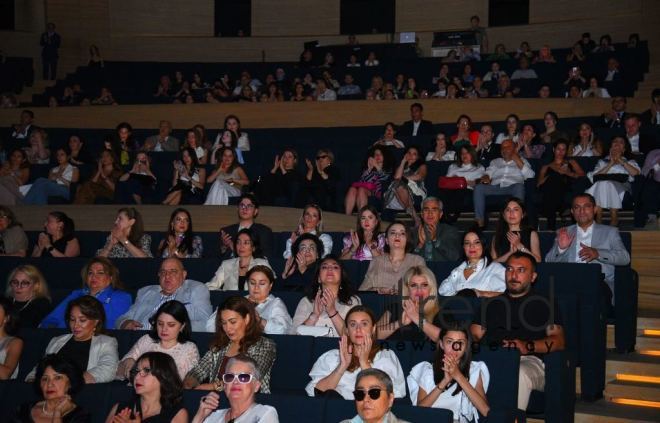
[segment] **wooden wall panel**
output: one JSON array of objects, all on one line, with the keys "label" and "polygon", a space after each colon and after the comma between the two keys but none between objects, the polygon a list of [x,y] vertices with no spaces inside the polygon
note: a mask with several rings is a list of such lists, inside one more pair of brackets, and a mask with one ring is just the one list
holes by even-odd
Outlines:
[{"label": "wooden wall panel", "polygon": [[396,28],[397,32],[412,31],[434,31],[469,28],[470,24],[470,16],[479,14],[482,25],[486,25],[488,20],[488,3],[484,0],[396,0]]},{"label": "wooden wall panel", "polygon": [[[155,128],[159,119],[170,119],[176,128],[189,128],[198,122],[210,128],[217,128],[223,117],[232,113],[240,116],[244,128],[338,127],[381,125],[386,121],[401,122],[409,119],[409,107],[412,101],[349,101],[327,102],[242,103],[220,104],[99,106],[71,108],[33,108],[37,124],[46,128],[56,127],[69,128],[114,128],[119,122],[127,120],[136,128]],[[508,113],[516,113],[523,119],[540,119],[546,110],[553,110],[561,117],[595,116],[606,110],[610,103],[607,99],[568,100],[564,99],[490,99],[486,100],[421,100],[425,108],[425,118],[437,123],[454,122],[459,115],[467,111],[475,122],[503,120]],[[0,127],[8,127],[18,119],[19,109],[0,109]],[[648,107],[648,99],[629,99],[628,110],[640,112]]]},{"label": "wooden wall panel", "polygon": [[212,36],[214,32],[214,0],[169,0],[165,1],[149,0],[110,0],[109,5],[109,10],[111,30],[113,35],[146,35]]},{"label": "wooden wall panel", "polygon": [[252,35],[257,36],[306,36],[313,37],[319,35],[335,35],[340,33],[340,0],[252,0]]}]

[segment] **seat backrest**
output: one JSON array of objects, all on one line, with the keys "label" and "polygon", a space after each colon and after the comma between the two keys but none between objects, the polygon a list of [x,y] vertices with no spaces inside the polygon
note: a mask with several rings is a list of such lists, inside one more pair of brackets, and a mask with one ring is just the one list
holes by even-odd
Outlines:
[{"label": "seat backrest", "polygon": [[292,393],[298,393],[304,396],[304,388],[309,381],[309,373],[314,362],[312,360],[312,353],[314,341],[313,337],[294,335],[269,335],[269,337],[275,341],[277,346],[277,356],[271,372],[271,392]]}]

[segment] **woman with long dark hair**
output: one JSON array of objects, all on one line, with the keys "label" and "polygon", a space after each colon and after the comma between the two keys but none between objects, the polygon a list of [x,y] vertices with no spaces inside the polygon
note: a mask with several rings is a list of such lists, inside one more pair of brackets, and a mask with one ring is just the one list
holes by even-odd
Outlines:
[{"label": "woman with long dark hair", "polygon": [[0,296],[0,380],[17,379],[19,361],[23,350],[24,344],[22,339],[16,336],[19,328],[19,318],[18,311],[10,298]]},{"label": "woman with long dark hair", "polygon": [[173,162],[174,172],[172,186],[162,204],[168,205],[191,204],[202,204],[204,197],[204,187],[206,180],[206,169],[199,163],[195,150],[190,147],[184,147],[181,152],[180,159]]},{"label": "woman with long dark hair", "polygon": [[424,183],[427,172],[427,166],[419,148],[415,146],[408,146],[405,151],[403,158],[400,164],[396,169],[393,176],[394,179],[388,188],[385,194],[385,207],[390,209],[399,210],[404,210],[417,221],[417,215],[415,209],[416,204],[419,204],[426,197],[427,193]]},{"label": "woman with long dark hair", "polygon": [[44,227],[45,231],[39,234],[38,241],[33,250],[32,257],[77,257],[80,253],[80,245],[78,240],[74,233],[75,227],[73,220],[64,213],[59,211],[53,211],[48,213]]},{"label": "woman with long dark hair", "polygon": [[246,298],[239,296],[233,296],[228,298],[222,303],[217,312],[215,336],[208,351],[199,362],[188,374],[184,380],[184,388],[189,389],[210,390],[223,391],[225,386],[221,378],[225,373],[228,360],[240,353],[245,354],[255,360],[262,376],[261,392],[270,394],[270,375],[272,366],[276,356],[276,346],[275,342],[263,336],[263,332],[256,314],[254,305]]},{"label": "woman with long dark hair", "polygon": [[392,174],[393,161],[391,152],[386,148],[380,145],[376,145],[371,147],[367,153],[367,157],[362,168],[362,173],[358,181],[352,183],[345,197],[345,213],[350,215],[355,207],[360,209],[368,204],[369,197],[382,198],[383,191],[386,183],[390,178]]},{"label": "woman with long dark hair", "polygon": [[229,205],[229,197],[237,197],[241,194],[243,187],[249,185],[250,181],[243,168],[239,165],[236,155],[236,150],[229,147],[222,147],[214,153],[217,165],[213,172],[207,177],[207,183],[213,183],[206,198],[205,205]]},{"label": "woman with long dark hair", "polygon": [[411,400],[414,406],[441,408],[451,410],[454,415],[454,420],[463,423],[478,421],[480,415],[487,416],[490,410],[486,394],[490,377],[487,366],[482,362],[472,361],[472,338],[470,332],[463,326],[456,322],[448,325],[441,330],[437,351],[433,363],[422,362],[413,367],[407,379]]},{"label": "woman with long dark hair", "polygon": [[332,256],[328,256],[320,261],[314,283],[308,285],[306,295],[300,300],[293,318],[293,333],[302,335],[309,334],[337,337],[344,333],[345,327],[344,323],[346,314],[352,306],[361,304],[360,298],[354,294],[347,272],[339,260]]},{"label": "woman with long dark hair", "polygon": [[540,243],[538,232],[531,227],[528,222],[526,212],[526,208],[523,201],[515,197],[510,197],[504,202],[500,212],[499,218],[496,229],[490,248],[490,254],[492,259],[503,264],[513,252],[519,251],[530,254],[535,258],[537,262],[541,262]]},{"label": "woman with long dark hair", "polygon": [[328,351],[319,357],[310,371],[311,380],[305,389],[309,396],[339,397],[350,400],[354,399],[353,392],[356,378],[360,370],[367,368],[377,368],[387,373],[394,382],[394,392],[396,397],[400,398],[404,397],[406,393],[403,370],[395,353],[388,349],[381,348],[378,340],[375,315],[369,308],[361,305],[356,305],[347,312],[345,320],[346,332],[341,336],[338,349]]},{"label": "woman with long dark hair", "polygon": [[132,421],[139,421],[147,423],[188,423],[188,414],[183,403],[183,386],[175,361],[172,356],[163,352],[153,351],[141,354],[130,371],[130,379],[135,390],[135,397],[127,402],[116,403],[112,408],[105,423],[114,423]]},{"label": "woman with long dark hair", "polygon": [[169,223],[167,234],[160,244],[158,251],[158,256],[164,258],[172,257],[183,258],[201,258],[203,250],[202,240],[200,236],[194,235],[192,218],[188,210],[181,208],[177,208],[172,212]]},{"label": "woman with long dark hair", "polygon": [[380,216],[376,208],[371,205],[366,205],[360,209],[357,215],[357,228],[344,236],[343,241],[343,249],[340,258],[343,260],[370,260],[374,257],[382,255],[385,247],[385,234],[381,232],[381,221]]}]

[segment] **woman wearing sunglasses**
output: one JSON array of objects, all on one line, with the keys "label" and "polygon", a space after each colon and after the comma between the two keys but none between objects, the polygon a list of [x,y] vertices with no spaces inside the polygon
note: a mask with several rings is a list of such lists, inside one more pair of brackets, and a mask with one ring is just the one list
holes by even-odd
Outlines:
[{"label": "woman wearing sunglasses", "polygon": [[127,402],[116,403],[111,410],[105,423],[121,423],[139,421],[146,423],[188,423],[188,414],[183,403],[183,386],[173,358],[169,355],[162,352],[152,351],[141,355],[130,372],[130,379],[135,390],[135,396]]},{"label": "woman wearing sunglasses", "polygon": [[457,321],[449,324],[441,330],[437,351],[433,363],[422,362],[413,367],[407,379],[412,404],[422,407],[428,407],[448,409],[453,412],[455,422],[465,423],[478,421],[480,416],[487,416],[489,409],[486,393],[489,383],[489,372],[485,363],[471,360],[472,338],[470,332]]},{"label": "woman wearing sunglasses", "polygon": [[369,308],[360,305],[352,308],[346,316],[346,330],[339,343],[339,349],[330,350],[320,356],[314,364],[310,373],[311,380],[305,388],[309,396],[321,396],[335,398],[354,399],[354,389],[356,382],[356,378],[360,370],[371,368],[379,368],[389,375],[394,382],[393,393],[398,398],[405,398],[406,392],[404,374],[396,354],[390,350],[381,348],[377,340],[377,333],[374,314]]},{"label": "woman wearing sunglasses", "polygon": [[243,354],[239,354],[228,361],[226,371],[222,377],[230,407],[218,410],[220,396],[213,391],[201,399],[199,408],[191,423],[222,423],[226,422],[243,423],[279,423],[277,411],[274,407],[256,403],[255,396],[261,386],[261,373],[256,362],[251,358]]},{"label": "woman wearing sunglasses", "polygon": [[353,393],[355,400],[358,415],[352,419],[343,420],[341,423],[365,422],[394,423],[407,423],[406,421],[399,419],[390,411],[395,398],[393,384],[392,380],[388,374],[381,370],[376,368],[371,368],[360,371],[357,376]]}]

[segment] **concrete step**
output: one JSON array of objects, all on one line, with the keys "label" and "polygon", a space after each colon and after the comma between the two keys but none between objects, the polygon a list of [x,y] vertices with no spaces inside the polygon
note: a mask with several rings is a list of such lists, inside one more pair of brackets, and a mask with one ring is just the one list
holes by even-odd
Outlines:
[{"label": "concrete step", "polygon": [[[638,329],[638,335],[636,339],[636,350],[658,350],[660,353],[660,337],[647,334],[643,329]],[[613,325],[608,325],[607,332],[607,348],[614,348],[615,346],[614,342],[615,336],[615,329]]]},{"label": "concrete step", "polygon": [[[636,422],[643,423],[660,421],[660,414],[657,409],[619,404],[610,402],[603,399],[595,402],[587,402],[579,400],[576,402],[575,423],[625,423]],[[533,421],[528,418],[528,422]]]},{"label": "concrete step", "polygon": [[[615,380],[607,383],[604,394],[605,399],[612,402],[619,398],[630,399],[652,402],[657,404],[658,408],[660,408],[660,384],[656,383],[649,383],[634,381],[633,383],[626,380]],[[658,379],[660,382],[660,376]]]},{"label": "concrete step", "polygon": [[36,94],[40,94],[44,92],[46,88],[51,87],[55,85],[56,81],[46,80],[35,80],[32,87],[25,87],[21,93],[17,98],[20,103],[32,103],[32,96]]}]

